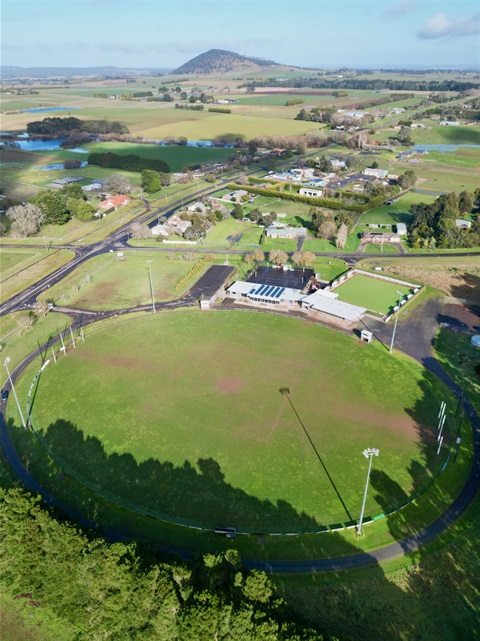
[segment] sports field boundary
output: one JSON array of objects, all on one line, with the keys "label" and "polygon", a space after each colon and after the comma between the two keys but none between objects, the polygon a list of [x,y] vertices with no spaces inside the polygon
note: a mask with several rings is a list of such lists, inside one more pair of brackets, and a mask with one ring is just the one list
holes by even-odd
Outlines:
[{"label": "sports field boundary", "polygon": [[[47,441],[34,424],[31,414],[31,410],[35,396],[42,374],[53,360],[38,353],[36,349],[30,356],[29,363],[35,359],[35,354],[41,356],[42,364],[36,373],[30,385],[26,401],[27,425],[34,435],[37,443],[46,453],[50,461],[57,469],[59,474],[67,476],[84,490],[98,498],[138,516],[144,516],[166,524],[211,533],[215,533],[218,527],[203,525],[191,519],[170,518],[153,510],[139,509],[132,502],[116,497],[110,493],[105,492],[76,471],[71,468],[70,464],[57,454],[52,453]],[[311,530],[277,531],[267,531],[257,528],[250,530],[236,530],[236,534],[242,536],[260,535],[265,536],[296,536],[311,535],[342,531],[352,529],[358,526],[358,521],[353,519],[324,525]],[[451,458],[449,453],[440,468],[432,475],[421,489],[410,496],[400,504],[393,505],[391,509],[374,515],[368,515],[363,518],[363,524],[373,523],[394,514],[410,505],[427,493],[445,470]],[[72,331],[63,338],[60,333],[50,344],[53,359],[56,364],[58,358],[64,358],[75,348],[75,339]],[[90,325],[87,337],[94,333],[107,329],[110,323],[100,322],[100,326],[95,328],[96,322]],[[143,317],[136,315],[132,317],[128,315],[117,318],[111,324],[131,322]],[[253,311],[285,317],[290,315],[279,312],[247,309],[239,310],[234,311]],[[14,375],[16,379],[23,369],[16,368]],[[332,329],[320,322],[313,321],[314,324]],[[352,333],[339,330],[343,334],[352,338]],[[77,340],[84,340],[83,330],[81,335],[77,335]],[[59,341],[63,345],[55,352],[54,345],[58,346]],[[303,318],[294,317],[299,321]]]}]

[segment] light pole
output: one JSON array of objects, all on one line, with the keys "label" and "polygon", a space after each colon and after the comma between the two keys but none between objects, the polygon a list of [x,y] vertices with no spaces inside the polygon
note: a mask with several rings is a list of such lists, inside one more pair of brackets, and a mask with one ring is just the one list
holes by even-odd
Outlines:
[{"label": "light pole", "polygon": [[403,299],[403,294],[397,290],[397,294],[401,297],[398,302],[398,309],[395,318],[394,328],[391,341],[390,348],[390,355],[391,353],[392,355],[395,336],[400,308],[400,300]]},{"label": "light pole", "polygon": [[152,261],[151,260],[147,261],[146,261],[148,265],[149,277],[150,288],[152,301],[152,311],[155,315],[156,311],[154,297],[153,286],[152,281],[151,268],[150,264]]},{"label": "light pole", "polygon": [[25,421],[16,392],[13,381],[11,377],[10,372],[8,367],[8,363],[11,361],[10,357],[6,357],[4,361],[4,365],[6,369],[9,381],[16,401],[17,406],[21,419],[24,429],[26,429],[26,425]]},{"label": "light pole", "polygon": [[360,535],[362,530],[362,525],[364,513],[367,494],[368,490],[369,480],[371,469],[373,457],[379,455],[379,449],[371,448],[366,448],[363,452],[364,456],[370,459],[368,469],[365,488],[362,506],[359,522],[357,530],[357,535]]}]

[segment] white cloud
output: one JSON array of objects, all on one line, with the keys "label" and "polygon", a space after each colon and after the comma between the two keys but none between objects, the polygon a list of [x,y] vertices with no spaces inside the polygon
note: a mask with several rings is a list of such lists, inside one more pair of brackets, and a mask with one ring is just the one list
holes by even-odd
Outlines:
[{"label": "white cloud", "polygon": [[480,33],[480,13],[475,14],[470,18],[461,17],[457,18],[449,18],[443,13],[438,13],[427,20],[418,33],[418,37],[422,39],[434,39],[460,37],[474,35]]},{"label": "white cloud", "polygon": [[389,18],[394,18],[398,17],[415,10],[419,4],[419,0],[400,0],[392,4],[387,7],[384,12],[384,15]]}]

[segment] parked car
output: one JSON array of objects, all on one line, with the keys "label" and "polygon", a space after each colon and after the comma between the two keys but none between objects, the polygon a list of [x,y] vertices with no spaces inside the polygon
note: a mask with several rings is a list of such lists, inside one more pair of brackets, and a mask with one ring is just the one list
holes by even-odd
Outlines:
[{"label": "parked car", "polygon": [[8,399],[9,391],[7,390],[2,390],[1,393],[1,401],[4,402]]}]

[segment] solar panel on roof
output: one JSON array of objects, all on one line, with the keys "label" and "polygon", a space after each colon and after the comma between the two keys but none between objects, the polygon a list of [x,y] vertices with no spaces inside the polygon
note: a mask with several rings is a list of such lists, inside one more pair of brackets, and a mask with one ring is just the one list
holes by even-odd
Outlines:
[{"label": "solar panel on roof", "polygon": [[264,284],[260,286],[260,287],[257,291],[257,295],[263,295],[268,287],[269,286]]},{"label": "solar panel on roof", "polygon": [[269,286],[265,293],[266,296],[271,296],[273,291],[274,291],[276,287],[273,285],[271,286]]},{"label": "solar panel on roof", "polygon": [[285,292],[285,288],[283,287],[279,288],[280,290],[276,296],[277,298],[281,298],[279,297]]}]

